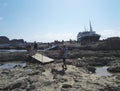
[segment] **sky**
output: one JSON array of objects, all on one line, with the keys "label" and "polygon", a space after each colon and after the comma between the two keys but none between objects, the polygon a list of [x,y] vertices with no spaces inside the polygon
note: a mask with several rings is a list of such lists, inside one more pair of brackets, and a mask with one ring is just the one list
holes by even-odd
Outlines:
[{"label": "sky", "polygon": [[29,42],[33,41],[44,42],[50,42],[56,40],[67,40],[71,39],[76,40],[76,39],[78,32],[80,32],[84,31],[84,25],[89,31],[89,21],[91,21],[92,26],[93,30],[97,33],[101,35],[101,39],[105,39],[109,37],[120,37],[120,0],[0,0],[0,36],[6,36],[11,39],[24,39],[24,40]]}]

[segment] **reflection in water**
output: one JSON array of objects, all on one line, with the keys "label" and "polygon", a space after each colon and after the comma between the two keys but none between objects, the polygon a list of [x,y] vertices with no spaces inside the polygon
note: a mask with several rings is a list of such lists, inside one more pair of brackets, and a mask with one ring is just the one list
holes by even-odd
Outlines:
[{"label": "reflection in water", "polygon": [[18,62],[15,61],[13,62],[4,62],[0,63],[3,65],[0,65],[0,69],[1,69],[8,68],[6,69],[17,67],[15,66],[24,67],[26,66],[26,63],[24,62],[16,61]]},{"label": "reflection in water", "polygon": [[107,71],[108,66],[107,68],[107,66],[102,66],[104,67],[96,67],[96,74],[99,76],[111,76],[112,74]]}]

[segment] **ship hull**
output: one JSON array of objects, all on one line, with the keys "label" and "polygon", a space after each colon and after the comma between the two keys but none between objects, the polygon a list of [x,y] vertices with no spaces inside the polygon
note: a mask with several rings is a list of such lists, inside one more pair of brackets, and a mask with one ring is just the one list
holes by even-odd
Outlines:
[{"label": "ship hull", "polygon": [[101,35],[94,35],[90,36],[84,36],[78,39],[78,41],[82,44],[86,44],[96,42],[99,40],[100,36]]}]

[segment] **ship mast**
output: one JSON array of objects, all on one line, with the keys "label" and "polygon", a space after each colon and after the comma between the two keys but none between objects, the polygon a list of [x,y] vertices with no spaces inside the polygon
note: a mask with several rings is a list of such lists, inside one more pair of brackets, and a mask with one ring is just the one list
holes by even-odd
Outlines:
[{"label": "ship mast", "polygon": [[90,32],[92,32],[92,30],[93,30],[91,25],[91,21],[89,22],[90,26]]},{"label": "ship mast", "polygon": [[84,26],[84,31],[87,31],[85,24]]}]

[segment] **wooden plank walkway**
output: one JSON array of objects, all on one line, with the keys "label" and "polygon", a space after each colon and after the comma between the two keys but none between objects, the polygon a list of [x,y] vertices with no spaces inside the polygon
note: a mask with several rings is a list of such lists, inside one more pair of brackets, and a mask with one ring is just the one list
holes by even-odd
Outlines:
[{"label": "wooden plank walkway", "polygon": [[31,57],[42,63],[49,63],[54,61],[54,59],[50,58],[39,53],[37,53],[35,54]]}]

